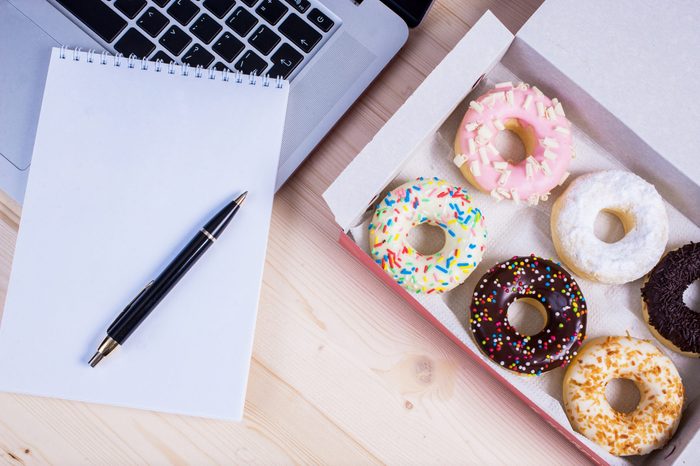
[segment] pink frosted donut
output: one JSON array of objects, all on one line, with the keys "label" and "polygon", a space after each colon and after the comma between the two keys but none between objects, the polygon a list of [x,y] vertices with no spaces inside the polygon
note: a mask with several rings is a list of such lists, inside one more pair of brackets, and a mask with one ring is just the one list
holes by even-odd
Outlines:
[{"label": "pink frosted donut", "polygon": [[[541,200],[546,200],[551,189],[563,183],[569,175],[567,169],[574,155],[571,132],[571,124],[565,116],[561,103],[555,98],[551,100],[535,87],[521,82],[515,86],[510,81],[499,84],[470,104],[456,135],[454,161],[468,181],[483,192],[489,193],[498,200],[511,199],[517,202],[524,201],[534,205]],[[498,131],[510,130],[519,136],[525,148],[526,158],[519,162],[511,162],[506,154],[501,154],[493,144]]]}]

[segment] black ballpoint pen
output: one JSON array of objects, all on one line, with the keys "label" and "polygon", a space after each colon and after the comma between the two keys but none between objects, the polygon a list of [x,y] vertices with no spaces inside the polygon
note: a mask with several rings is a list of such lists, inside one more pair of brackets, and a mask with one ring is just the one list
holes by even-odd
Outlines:
[{"label": "black ballpoint pen", "polygon": [[136,297],[131,301],[110,326],[107,331],[107,336],[99,346],[96,352],[89,362],[90,366],[94,367],[117,347],[123,344],[140,324],[162,300],[204,253],[216,240],[234,216],[247,196],[246,191],[227,205],[209,220],[181,251],[175,258],[155,279],[148,283]]}]

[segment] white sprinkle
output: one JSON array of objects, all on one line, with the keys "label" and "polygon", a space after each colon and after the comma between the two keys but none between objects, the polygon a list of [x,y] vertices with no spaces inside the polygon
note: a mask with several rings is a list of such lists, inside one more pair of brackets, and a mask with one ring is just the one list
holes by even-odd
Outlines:
[{"label": "white sprinkle", "polygon": [[483,126],[480,126],[477,132],[478,136],[483,138],[485,139],[489,139],[493,134],[491,130],[485,125],[481,125]]},{"label": "white sprinkle", "polygon": [[547,107],[546,110],[546,115],[549,120],[553,121],[557,119],[557,116],[555,112],[553,107]]},{"label": "white sprinkle", "polygon": [[467,131],[474,131],[480,126],[478,122],[473,122],[466,124],[465,128],[466,128]]},{"label": "white sprinkle", "polygon": [[556,148],[560,146],[559,145],[558,142],[554,139],[545,137],[545,138],[541,140],[542,145],[546,147]]},{"label": "white sprinkle", "polygon": [[527,95],[527,96],[523,104],[523,109],[527,110],[531,103],[533,99],[532,100],[532,95]]},{"label": "white sprinkle", "polygon": [[469,154],[475,154],[476,152],[476,144],[474,139],[473,138],[469,138],[468,143]]},{"label": "white sprinkle", "polygon": [[549,193],[546,193],[542,195],[541,194],[540,199],[541,201],[546,202],[549,198]]},{"label": "white sprinkle", "polygon": [[487,107],[493,107],[495,99],[494,95],[492,94],[490,94],[488,95],[482,99],[482,104],[486,106]]},{"label": "white sprinkle", "polygon": [[559,182],[558,185],[562,185],[570,175],[570,172],[566,171],[562,176],[562,177]]},{"label": "white sprinkle", "polygon": [[554,107],[555,108],[555,112],[559,115],[565,117],[565,114],[561,103],[559,102],[557,102]]},{"label": "white sprinkle", "polygon": [[539,196],[536,194],[532,194],[528,199],[528,204],[534,206],[538,205],[539,201]]},{"label": "white sprinkle", "polygon": [[555,132],[556,131],[563,134],[570,134],[570,130],[564,127],[556,126],[555,128]]},{"label": "white sprinkle", "polygon": [[484,109],[484,107],[479,103],[475,101],[471,101],[469,107],[473,109],[478,113],[482,113]]},{"label": "white sprinkle", "polygon": [[551,170],[547,162],[548,161],[542,161],[540,164],[540,166],[546,176],[550,176],[551,174]]},{"label": "white sprinkle", "polygon": [[574,159],[575,159],[577,155],[575,150],[572,145],[571,150],[571,158]]},{"label": "white sprinkle", "polygon": [[539,162],[531,155],[526,158],[526,163],[532,165],[534,169],[538,169],[539,167]]},{"label": "white sprinkle", "polygon": [[551,98],[552,104],[556,105],[559,101],[558,98],[554,97],[556,98],[552,98],[552,100]]},{"label": "white sprinkle", "polygon": [[552,160],[554,160],[557,158],[558,154],[555,152],[548,150],[550,149],[545,149],[544,154],[543,154],[545,158]]},{"label": "white sprinkle", "polygon": [[493,121],[494,127],[495,127],[500,131],[502,131],[506,129],[505,126],[502,121],[498,119],[494,119]]},{"label": "white sprinkle", "polygon": [[545,95],[535,86],[532,86],[532,90],[534,91],[537,96],[542,97]]},{"label": "white sprinkle", "polygon": [[519,82],[517,86],[517,88],[521,89],[522,90],[526,90],[530,87],[529,86],[528,84],[523,82]]},{"label": "white sprinkle", "polygon": [[460,154],[456,154],[453,160],[453,162],[457,167],[461,167],[463,164],[467,162],[467,158],[464,154],[458,153]]},{"label": "white sprinkle", "polygon": [[506,103],[507,101],[510,105],[514,105],[514,94],[512,90],[510,90],[506,92]]},{"label": "white sprinkle", "polygon": [[480,165],[478,161],[476,160],[475,160],[470,163],[470,170],[473,176],[478,177],[481,175]]},{"label": "white sprinkle", "polygon": [[533,177],[533,173],[534,169],[532,164],[530,163],[526,163],[525,169],[526,171],[526,177],[527,179],[531,179]]},{"label": "white sprinkle", "polygon": [[511,170],[504,170],[499,178],[498,182],[500,185],[504,185],[506,184],[511,173]]},{"label": "white sprinkle", "polygon": [[480,147],[479,152],[481,159],[482,163],[487,166],[490,164],[490,160],[488,156],[487,151],[485,147]]},{"label": "white sprinkle", "polygon": [[498,193],[496,189],[495,189],[490,192],[490,195],[496,199],[499,202],[503,200],[503,197]]},{"label": "white sprinkle", "polygon": [[495,84],[494,88],[512,88],[513,86],[512,82],[508,81],[506,82],[502,82]]},{"label": "white sprinkle", "polygon": [[497,100],[505,101],[505,92],[501,91],[499,92],[492,93],[496,101]]},{"label": "white sprinkle", "polygon": [[493,165],[494,169],[499,170],[504,170],[508,169],[508,163],[503,161],[499,161],[497,162],[493,162]]},{"label": "white sprinkle", "polygon": [[511,196],[513,200],[514,200],[516,204],[520,204],[520,198],[517,190],[515,189],[511,189]]},{"label": "white sprinkle", "polygon": [[506,198],[510,199],[510,195],[509,191],[504,188],[500,187],[495,190],[500,194],[500,195]]},{"label": "white sprinkle", "polygon": [[492,154],[493,155],[497,155],[501,154],[499,152],[491,142],[490,141],[486,147]]},{"label": "white sprinkle", "polygon": [[537,112],[538,116],[540,117],[544,117],[545,115],[545,111],[543,103],[538,101],[536,104]]}]

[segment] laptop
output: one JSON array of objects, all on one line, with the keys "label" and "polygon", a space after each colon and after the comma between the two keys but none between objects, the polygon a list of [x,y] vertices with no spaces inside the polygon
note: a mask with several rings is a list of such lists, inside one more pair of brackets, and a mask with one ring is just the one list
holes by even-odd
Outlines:
[{"label": "laptop", "polygon": [[[62,45],[148,59],[249,74],[279,76],[290,80],[290,92],[277,181],[278,189],[406,42],[409,27],[417,27],[433,0],[0,0],[0,166],[0,188],[21,205],[28,174],[49,56],[50,48]],[[105,144],[113,137],[129,137],[117,128],[105,128]]]}]

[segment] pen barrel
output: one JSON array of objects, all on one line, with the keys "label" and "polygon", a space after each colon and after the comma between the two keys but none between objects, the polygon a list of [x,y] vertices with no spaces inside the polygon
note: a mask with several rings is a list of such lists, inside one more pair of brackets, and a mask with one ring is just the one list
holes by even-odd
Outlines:
[{"label": "pen barrel", "polygon": [[107,334],[121,345],[162,300],[213,243],[214,239],[210,235],[200,230],[195,236],[179,253],[154,281],[145,288],[122,312],[107,330]]}]

